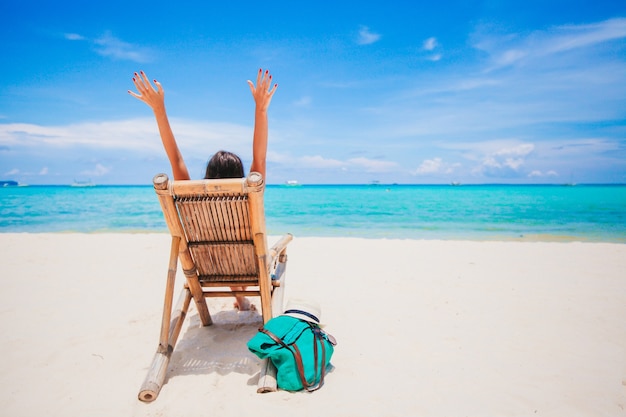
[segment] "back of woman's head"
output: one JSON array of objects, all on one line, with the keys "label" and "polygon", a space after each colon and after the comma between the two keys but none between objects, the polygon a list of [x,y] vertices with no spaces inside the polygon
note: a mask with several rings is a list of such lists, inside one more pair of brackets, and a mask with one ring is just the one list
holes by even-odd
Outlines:
[{"label": "back of woman's head", "polygon": [[224,151],[218,151],[209,161],[206,170],[205,179],[232,178],[240,178],[244,177],[244,170],[242,161],[238,156],[230,152]]}]

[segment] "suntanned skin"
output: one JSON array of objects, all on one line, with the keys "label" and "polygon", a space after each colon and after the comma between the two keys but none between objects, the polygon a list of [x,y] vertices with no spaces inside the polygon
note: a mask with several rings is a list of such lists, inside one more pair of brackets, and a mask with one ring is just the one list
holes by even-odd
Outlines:
[{"label": "suntanned skin", "polygon": [[[138,73],[134,73],[133,81],[138,93],[128,90],[129,94],[147,104],[152,110],[155,116],[163,145],[171,165],[173,175],[175,180],[189,180],[190,176],[186,164],[178,146],[169,122],[164,101],[164,90],[162,86],[156,79],[153,86],[144,71]],[[277,84],[272,85],[272,77],[268,70],[258,69],[256,84],[249,80],[247,82],[250,88],[255,104],[255,119],[253,137],[253,158],[249,172],[259,172],[265,179],[266,173],[266,159],[268,139],[268,128],[267,111],[274,93],[277,88]],[[249,310],[251,306],[250,302],[245,297],[237,296],[235,306],[241,310]],[[231,287],[232,290],[242,290],[242,287]]]}]

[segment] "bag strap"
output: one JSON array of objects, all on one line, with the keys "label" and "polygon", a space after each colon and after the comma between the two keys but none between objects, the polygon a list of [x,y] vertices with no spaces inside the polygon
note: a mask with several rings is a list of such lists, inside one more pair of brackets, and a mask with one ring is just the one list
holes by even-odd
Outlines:
[{"label": "bag strap", "polygon": [[322,335],[322,330],[318,327],[309,324],[314,335],[314,347],[315,369],[315,377],[314,382],[317,378],[317,347],[318,341],[321,346],[322,354],[321,370],[320,381],[315,389],[310,390],[308,391],[313,391],[318,389],[322,387],[324,383],[324,378],[326,371],[326,356],[324,339]]},{"label": "bag strap", "polygon": [[267,335],[273,340],[277,343],[279,344],[283,347],[288,348],[288,346],[284,343],[282,339],[281,339],[277,336],[265,328],[263,327],[261,327],[257,330]]},{"label": "bag strap", "polygon": [[[323,386],[326,368],[325,363],[325,348],[321,334],[314,326],[307,322],[314,336],[314,364],[315,372],[313,381],[317,380],[318,372],[317,368],[318,358],[318,352],[317,343],[320,341],[322,353],[322,367],[320,381],[317,385],[309,384],[306,379],[302,357],[300,351],[296,345],[295,341],[289,345],[285,344],[283,340],[262,326],[258,330],[265,334],[277,343],[291,352],[294,358],[300,379],[303,386],[307,391],[312,392],[319,389]],[[293,346],[293,351],[290,347]]]}]

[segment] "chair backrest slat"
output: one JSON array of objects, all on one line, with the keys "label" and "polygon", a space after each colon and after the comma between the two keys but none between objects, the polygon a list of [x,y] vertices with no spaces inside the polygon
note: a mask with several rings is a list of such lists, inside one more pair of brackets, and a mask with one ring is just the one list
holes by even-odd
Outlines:
[{"label": "chair backrest slat", "polygon": [[248,201],[245,196],[212,197],[189,197],[177,198],[175,202],[186,237],[189,242],[226,242],[251,241],[251,227],[249,219]]},{"label": "chair backrest slat", "polygon": [[229,243],[213,244],[195,243],[190,245],[189,248],[194,259],[200,275],[206,278],[232,276],[253,278],[257,276],[258,272],[254,250],[252,243],[239,243],[235,244]]}]

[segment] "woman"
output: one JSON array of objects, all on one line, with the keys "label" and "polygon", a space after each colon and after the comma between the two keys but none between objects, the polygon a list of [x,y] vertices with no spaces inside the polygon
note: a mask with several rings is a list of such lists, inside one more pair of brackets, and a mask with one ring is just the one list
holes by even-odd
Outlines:
[{"label": "woman", "polygon": [[[186,180],[190,179],[189,173],[170,126],[164,103],[164,91],[162,85],[154,79],[155,89],[144,72],[134,74],[133,82],[138,92],[128,91],[129,94],[145,103],[153,110],[165,150],[172,168],[174,180]],[[259,172],[265,179],[268,129],[267,111],[273,95],[277,88],[277,84],[271,85],[272,77],[267,70],[259,69],[257,76],[256,85],[251,81],[247,80],[255,103],[255,120],[253,138],[253,157],[250,172]],[[218,178],[240,178],[244,176],[243,164],[238,156],[230,152],[219,151],[208,161],[205,178],[209,179]],[[251,306],[250,302],[243,296],[237,296],[235,307],[241,310],[249,310]],[[240,287],[230,287],[234,290],[240,290]]]}]

